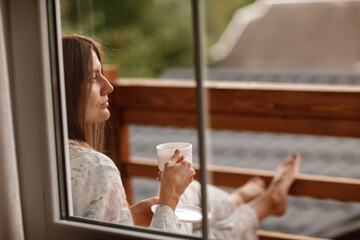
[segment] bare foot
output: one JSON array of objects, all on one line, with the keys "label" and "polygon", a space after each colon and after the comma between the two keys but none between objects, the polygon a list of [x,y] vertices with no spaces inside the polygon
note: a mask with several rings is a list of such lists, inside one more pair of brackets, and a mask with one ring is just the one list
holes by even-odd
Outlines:
[{"label": "bare foot", "polygon": [[253,199],[257,196],[264,191],[266,185],[264,180],[263,179],[258,177],[254,177],[249,180],[245,184],[238,188],[233,192],[232,191],[231,196],[234,200],[236,204],[236,206],[246,203]]},{"label": "bare foot", "polygon": [[300,159],[300,154],[295,154],[283,161],[283,163],[278,166],[274,177],[268,189],[269,192],[273,201],[273,206],[272,214],[277,216],[281,216],[285,213],[287,205],[287,195],[289,190],[291,186],[294,181],[299,169]]},{"label": "bare foot", "polygon": [[276,171],[275,175],[268,188],[256,198],[249,202],[249,206],[254,210],[258,217],[259,222],[268,216],[272,215],[279,216],[283,215],[285,213],[287,205],[287,195],[290,188],[298,172],[300,161],[300,154],[296,154],[292,156],[285,159],[283,163],[279,165]]}]

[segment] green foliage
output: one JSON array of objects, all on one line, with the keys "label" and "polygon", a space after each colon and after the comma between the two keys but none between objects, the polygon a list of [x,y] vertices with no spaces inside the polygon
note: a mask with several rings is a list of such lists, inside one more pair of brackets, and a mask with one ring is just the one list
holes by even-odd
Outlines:
[{"label": "green foliage", "polygon": [[[191,0],[61,0],[61,8],[62,30],[63,34],[70,34],[74,33],[98,38],[103,42],[106,57],[105,62],[119,65],[121,76],[130,77],[157,77],[164,70],[171,67],[193,67],[193,40],[191,6]],[[214,43],[222,32],[235,10],[251,1],[247,0],[206,0],[207,27],[208,42]]]}]

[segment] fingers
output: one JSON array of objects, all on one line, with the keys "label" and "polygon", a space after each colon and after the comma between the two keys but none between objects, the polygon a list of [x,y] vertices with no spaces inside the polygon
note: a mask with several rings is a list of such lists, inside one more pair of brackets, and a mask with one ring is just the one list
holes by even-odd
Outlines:
[{"label": "fingers", "polygon": [[180,164],[185,166],[186,167],[192,167],[192,164],[187,157],[182,156],[182,160],[178,162]]},{"label": "fingers", "polygon": [[193,169],[192,169],[190,174],[189,179],[188,185],[192,182],[194,181],[194,177],[196,173],[197,172]]},{"label": "fingers", "polygon": [[[192,168],[192,164],[188,159],[187,157],[182,156],[181,159],[182,160],[177,163],[178,164],[182,165],[183,170],[184,169],[188,169],[189,171],[189,173],[187,175],[193,179],[189,182],[192,182],[196,173],[196,171]],[[163,171],[159,170],[158,173],[158,177],[156,177],[156,180],[160,182],[161,182],[162,176]],[[168,165],[167,167],[169,167]]]},{"label": "fingers", "polygon": [[291,158],[298,161],[301,160],[301,157],[299,153],[293,153],[291,156]]},{"label": "fingers", "polygon": [[178,163],[184,160],[185,158],[185,157],[180,155],[180,150],[178,149],[176,149],[173,156],[171,158],[168,162],[166,162],[164,166],[169,165],[171,165],[175,163]]},{"label": "fingers", "polygon": [[150,205],[158,204],[159,200],[159,197],[151,197],[153,198],[149,198]]},{"label": "fingers", "polygon": [[191,174],[194,180],[194,176],[196,175],[196,172],[194,168],[191,168]]},{"label": "fingers", "polygon": [[181,162],[180,150],[178,149],[176,149],[174,153],[174,154],[169,161],[165,163],[166,166],[166,164],[168,165],[173,163],[177,163],[180,159]]},{"label": "fingers", "polygon": [[182,165],[185,169],[189,169],[189,176],[193,177],[194,176],[196,172],[195,171],[192,167],[192,163],[191,162],[187,156],[181,156],[181,160],[177,162],[178,164]]},{"label": "fingers", "polygon": [[178,162],[179,162],[186,158],[185,156],[180,155],[180,150],[178,149],[176,149],[173,156],[172,155],[171,160]]},{"label": "fingers", "polygon": [[[178,149],[176,149],[174,154],[171,159],[167,162],[165,163],[164,168],[164,169],[168,169],[171,167],[180,167],[181,171],[186,171],[185,177],[186,176],[188,177],[186,178],[192,180],[189,182],[192,182],[196,172],[195,171],[192,167],[192,163],[191,162],[187,156],[181,156],[180,154],[180,150]],[[162,171],[158,171],[158,174],[157,181],[161,181],[162,175]]]},{"label": "fingers", "polygon": [[195,172],[194,168],[191,167],[191,162],[189,162],[190,164],[190,168],[188,174],[188,175],[191,180],[190,182],[192,182],[194,179],[195,174],[196,176],[196,170]]},{"label": "fingers", "polygon": [[162,172],[160,169],[158,172],[158,177],[156,179],[157,181],[161,181]]}]

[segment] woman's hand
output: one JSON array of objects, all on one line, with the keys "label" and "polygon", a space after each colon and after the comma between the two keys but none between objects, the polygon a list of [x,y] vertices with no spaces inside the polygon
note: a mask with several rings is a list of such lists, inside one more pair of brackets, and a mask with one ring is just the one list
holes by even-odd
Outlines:
[{"label": "woman's hand", "polygon": [[134,225],[146,227],[149,227],[151,223],[153,217],[153,213],[151,210],[151,206],[159,203],[159,198],[157,197],[151,197],[153,198],[146,199],[130,207],[130,209],[133,219]]},{"label": "woman's hand", "polygon": [[186,157],[180,156],[180,151],[176,149],[175,153],[169,161],[165,163],[163,173],[162,171],[161,178],[160,193],[159,204],[166,205],[170,207],[175,211],[175,209],[181,196],[190,183],[192,182],[194,178],[195,172],[190,161]]}]

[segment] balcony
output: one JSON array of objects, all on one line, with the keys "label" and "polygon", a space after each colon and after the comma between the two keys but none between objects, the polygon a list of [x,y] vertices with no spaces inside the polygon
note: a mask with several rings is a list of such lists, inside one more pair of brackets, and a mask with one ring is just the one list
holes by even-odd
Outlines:
[{"label": "balcony", "polygon": [[[247,83],[210,81],[205,83],[208,99],[209,128],[219,130],[261,132],[299,135],[360,138],[360,86],[332,85],[289,84],[275,83]],[[142,177],[154,179],[157,175],[157,164],[155,159],[147,159],[131,156],[130,151],[130,144],[129,127],[133,124],[139,125],[196,128],[196,111],[195,82],[176,80],[126,79],[117,79],[114,75],[110,77],[109,71],[105,74],[113,79],[115,90],[111,96],[112,114],[112,126],[116,136],[113,140],[114,158],[117,165],[123,175],[123,181],[131,203],[133,194],[131,180],[135,177]],[[360,202],[360,180],[356,178],[340,177],[310,174],[300,174],[291,188],[290,195],[294,197],[306,197],[325,200],[329,199],[341,202]],[[213,184],[220,187],[235,188],[246,182],[250,178],[254,176],[261,176],[269,183],[274,173],[268,170],[216,165],[208,165],[208,170]],[[260,239],[319,239],[317,238],[269,231],[259,230]],[[172,96],[182,96],[176,99]]]}]

